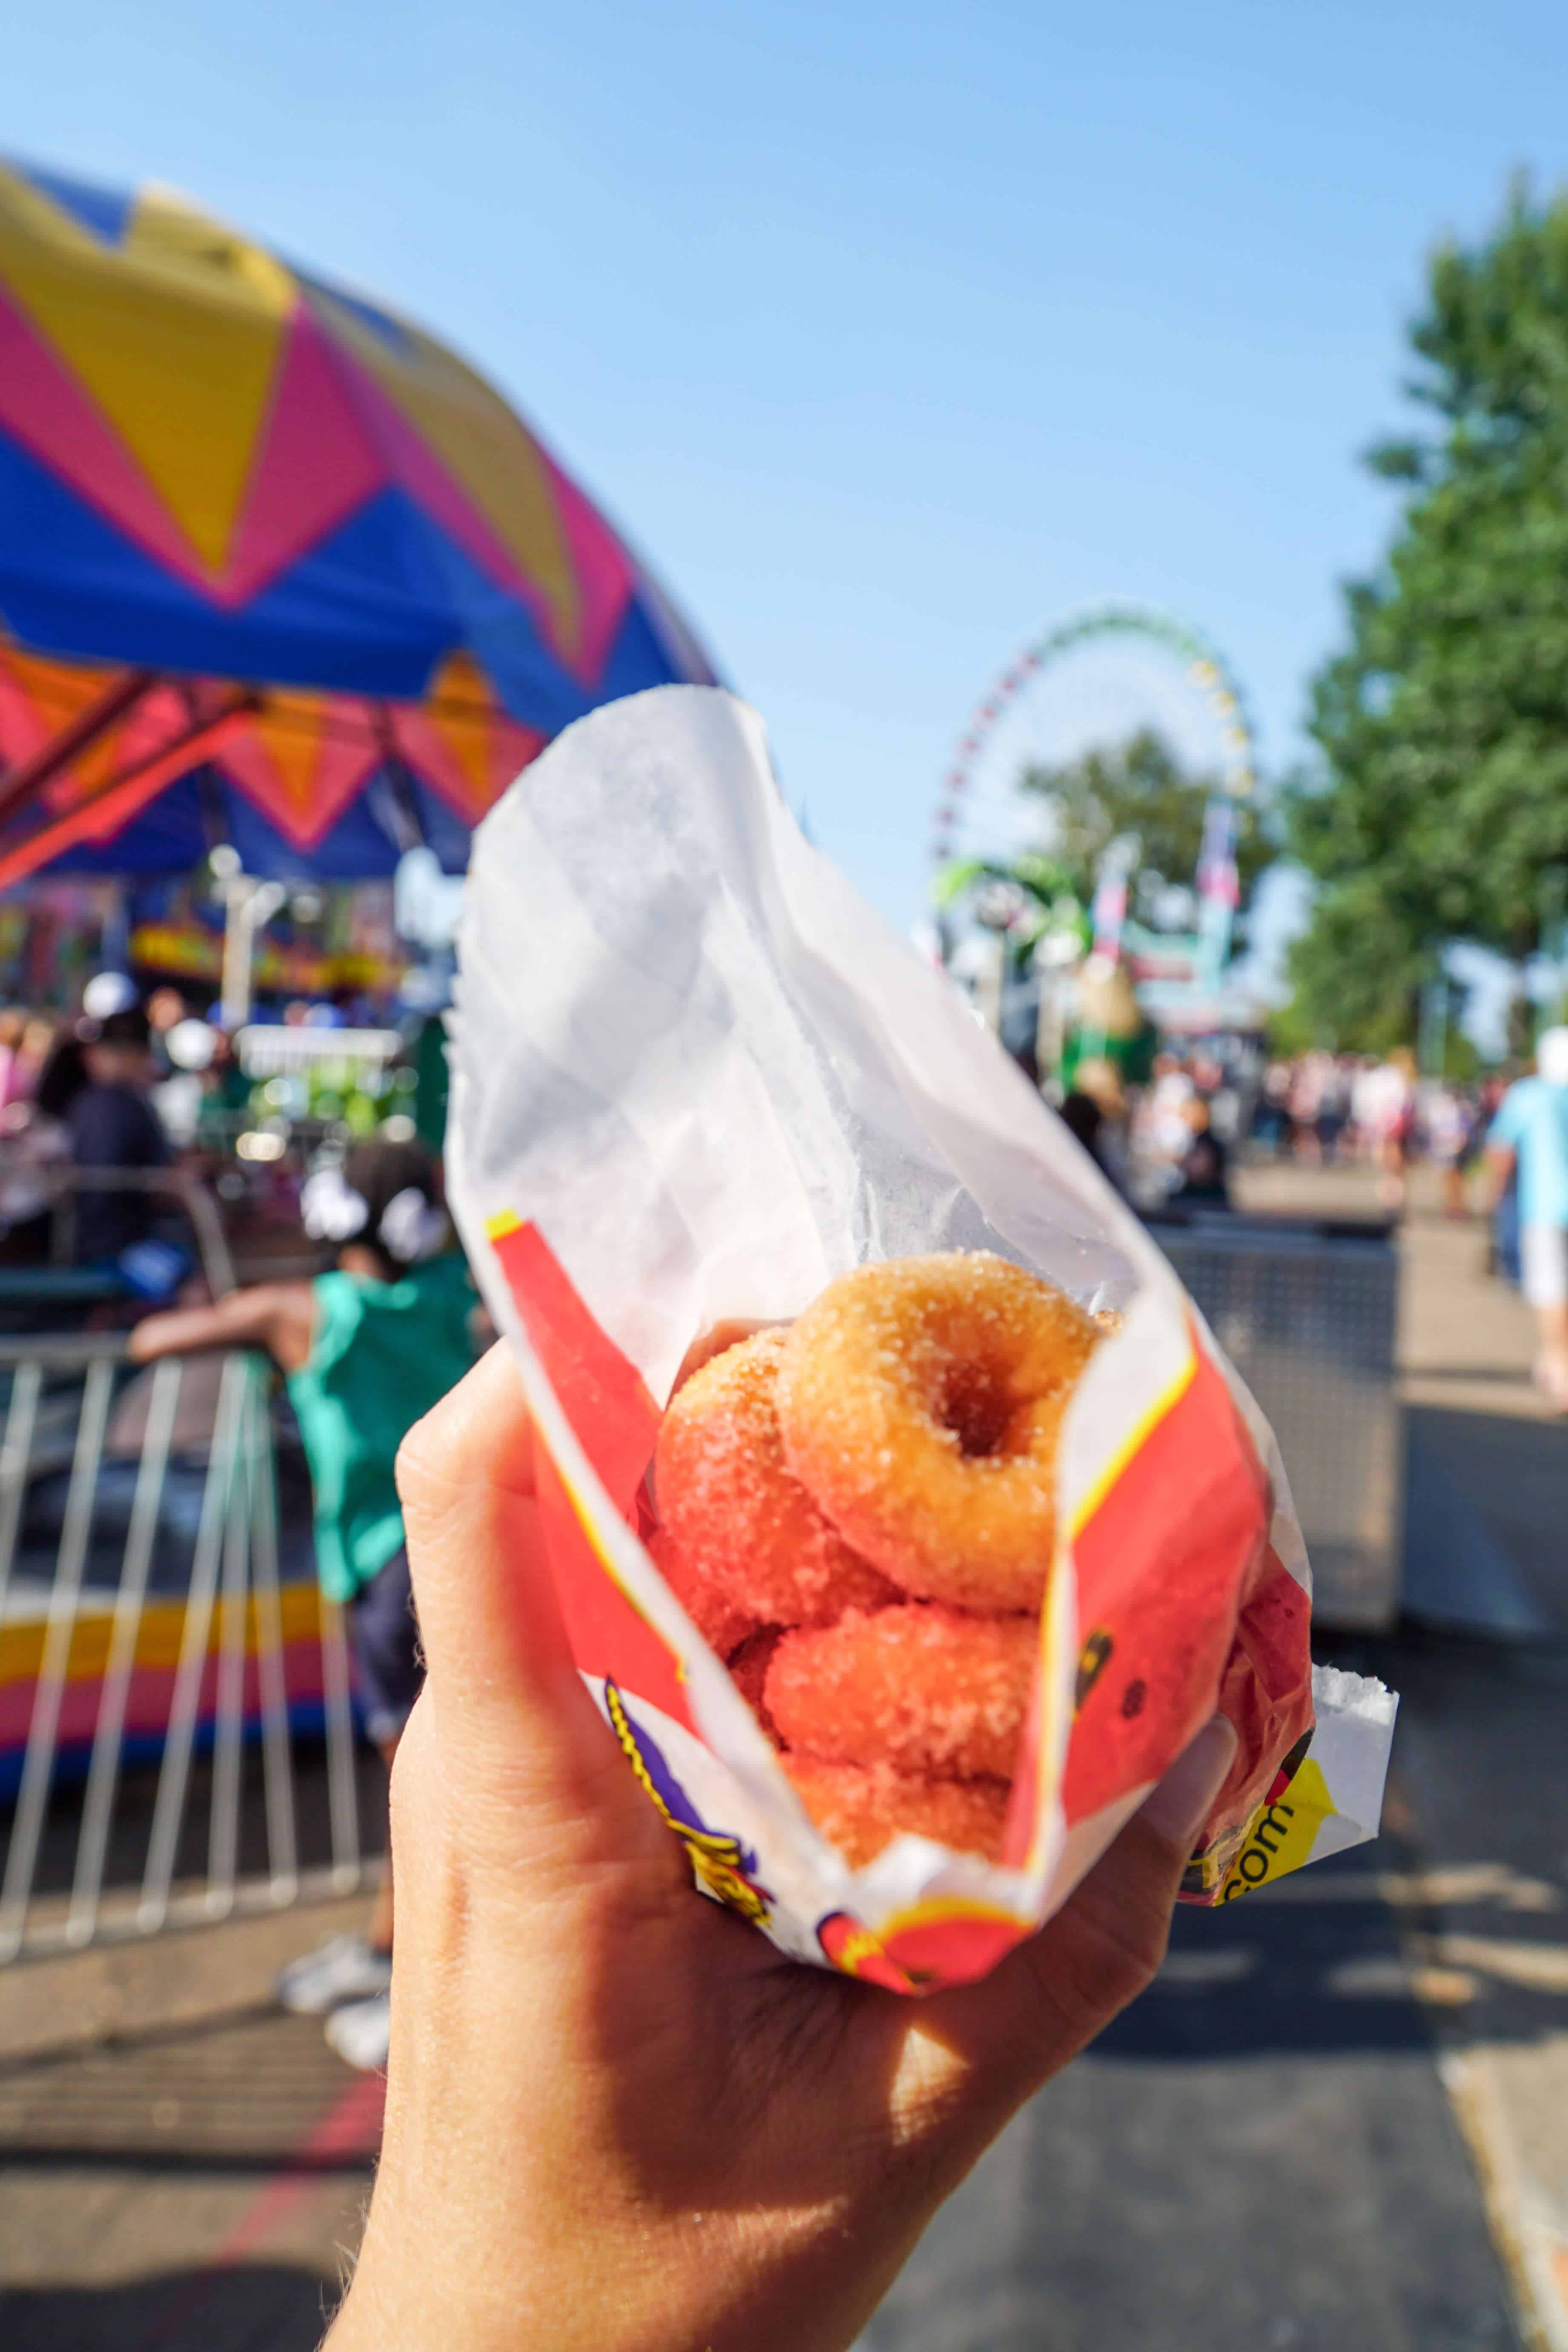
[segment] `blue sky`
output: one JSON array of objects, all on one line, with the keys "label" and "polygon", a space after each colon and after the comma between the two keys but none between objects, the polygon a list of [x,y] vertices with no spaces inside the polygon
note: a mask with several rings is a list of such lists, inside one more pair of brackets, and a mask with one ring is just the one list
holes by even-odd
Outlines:
[{"label": "blue sky", "polygon": [[907,924],[921,899],[930,813],[953,738],[990,674],[1041,624],[1108,595],[1152,602],[1202,625],[1226,651],[1252,698],[1270,765],[1297,751],[1305,678],[1337,631],[1336,580],[1373,562],[1390,524],[1389,493],[1357,473],[1356,451],[1399,417],[1400,337],[1433,238],[1484,227],[1518,165],[1547,185],[1568,174],[1568,9],[1510,0],[1189,5],[409,5],[409,0],[58,0],[9,16],[0,100],[0,147],[118,182],[163,177],[328,272],[358,280],[436,327],[487,369],[657,563],[772,730],[785,783],[821,841],[889,916]]}]

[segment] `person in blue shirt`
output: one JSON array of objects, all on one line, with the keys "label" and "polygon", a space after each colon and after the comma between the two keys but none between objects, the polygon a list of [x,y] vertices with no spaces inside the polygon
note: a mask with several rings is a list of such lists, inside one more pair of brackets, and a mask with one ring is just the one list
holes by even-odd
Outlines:
[{"label": "person in blue shirt", "polygon": [[1511,1175],[1517,1180],[1522,1290],[1536,1317],[1539,1342],[1533,1377],[1555,1410],[1568,1415],[1568,1025],[1546,1029],[1538,1040],[1536,1072],[1507,1089],[1487,1135],[1487,1153],[1493,1175],[1495,1197],[1500,1197]]}]

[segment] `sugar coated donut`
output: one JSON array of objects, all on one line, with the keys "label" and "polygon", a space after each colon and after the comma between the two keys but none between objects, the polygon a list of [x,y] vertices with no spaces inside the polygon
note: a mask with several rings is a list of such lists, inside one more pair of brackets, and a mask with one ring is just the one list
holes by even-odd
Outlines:
[{"label": "sugar coated donut", "polygon": [[1037,1616],[982,1617],[934,1604],[912,1603],[869,1613],[851,1611],[832,1628],[784,1633],[772,1654],[765,1683],[766,1713],[789,1748],[825,1761],[877,1765],[947,1779],[1011,1778],[1030,1696],[1039,1639]]},{"label": "sugar coated donut", "polygon": [[771,1663],[784,1634],[783,1628],[767,1627],[748,1636],[725,1660],[731,1680],[775,1746],[785,1745],[767,1706],[765,1696],[766,1680]]},{"label": "sugar coated donut", "polygon": [[994,1861],[1000,1856],[1010,1790],[1006,1780],[937,1780],[899,1771],[886,1764],[865,1767],[825,1762],[790,1753],[780,1759],[814,1823],[853,1867],[864,1867],[901,1832],[921,1835],[948,1847]]},{"label": "sugar coated donut", "polygon": [[660,1427],[655,1455],[655,1496],[659,1526],[649,1548],[670,1585],[712,1646],[726,1655],[747,1635],[767,1625],[814,1625],[831,1622],[847,1607],[872,1607],[899,1596],[884,1579],[847,1544],[785,1464],[774,1402],[784,1334],[769,1329],[723,1351],[693,1374],[672,1398]]},{"label": "sugar coated donut", "polygon": [[786,1463],[846,1540],[909,1595],[985,1612],[1038,1609],[1054,1546],[1056,1451],[1063,1409],[1101,1332],[1092,1319],[1054,1286],[988,1253],[915,1257],[860,1267],[830,1284],[780,1340],[777,1410]]},{"label": "sugar coated donut", "polygon": [[666,1528],[656,1528],[647,1540],[647,1547],[663,1578],[711,1648],[723,1657],[733,1654],[757,1628],[754,1614],[731,1598],[721,1581],[704,1574],[700,1560],[694,1560]]}]

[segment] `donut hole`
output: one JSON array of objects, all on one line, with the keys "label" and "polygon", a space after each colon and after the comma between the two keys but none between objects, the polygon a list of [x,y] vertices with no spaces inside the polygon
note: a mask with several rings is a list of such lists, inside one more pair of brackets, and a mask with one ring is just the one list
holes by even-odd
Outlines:
[{"label": "donut hole", "polygon": [[939,1424],[957,1439],[961,1453],[967,1458],[984,1458],[1006,1451],[1006,1441],[1016,1405],[1005,1384],[980,1366],[957,1362],[949,1368],[943,1379],[936,1415]]}]

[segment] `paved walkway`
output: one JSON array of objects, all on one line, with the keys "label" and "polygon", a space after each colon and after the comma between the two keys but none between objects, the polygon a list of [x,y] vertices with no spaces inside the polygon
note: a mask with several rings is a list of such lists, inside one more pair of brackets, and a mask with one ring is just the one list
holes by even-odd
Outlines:
[{"label": "paved walkway", "polygon": [[[1394,1638],[1335,1647],[1338,1662],[1380,1673],[1405,1696],[1384,1838],[1216,1915],[1179,1913],[1167,1969],[1151,1994],[1018,2120],[939,2220],[865,2337],[865,2352],[1103,2352],[1134,2343],[1189,2352],[1445,2352],[1479,2345],[1568,2351],[1568,1646],[1540,1633],[1522,1643],[1407,1622]],[[1402,1235],[1402,1381],[1412,1486],[1410,1570],[1466,1601],[1465,1579],[1510,1579],[1542,1623],[1568,1630],[1568,1431],[1548,1415],[1529,1381],[1531,1322],[1515,1295],[1485,1277],[1481,1224],[1445,1223],[1420,1177]],[[1243,1175],[1246,1205],[1331,1213],[1374,1213],[1374,1185],[1362,1171],[1263,1170]]]},{"label": "paved walkway", "polygon": [[358,1919],[363,1903],[340,1903],[23,1965],[0,1976],[0,2341],[9,2352],[310,2352],[357,2242],[381,2121],[382,2081],[349,2074],[324,2046],[319,2021],[283,2016],[269,2000],[275,1969],[304,1944]]}]

